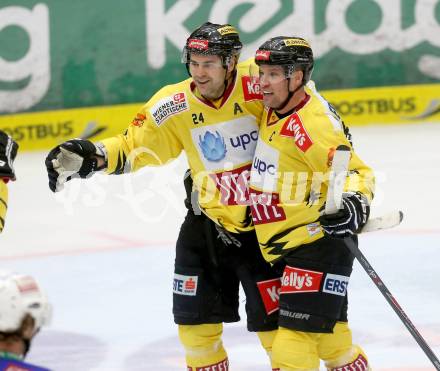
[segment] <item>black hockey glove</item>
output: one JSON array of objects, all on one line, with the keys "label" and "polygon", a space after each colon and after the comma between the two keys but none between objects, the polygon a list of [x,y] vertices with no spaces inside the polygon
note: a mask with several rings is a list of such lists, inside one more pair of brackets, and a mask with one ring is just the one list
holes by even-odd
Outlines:
[{"label": "black hockey glove", "polygon": [[200,207],[198,203],[198,193],[197,191],[193,189],[193,181],[191,171],[190,169],[187,169],[184,176],[184,184],[186,195],[184,202],[186,208],[191,211],[196,215],[201,215],[201,211]]},{"label": "black hockey glove", "polygon": [[346,237],[360,232],[362,228],[368,220],[370,209],[366,196],[358,192],[356,193],[343,193],[342,208],[337,213],[328,215],[324,214],[319,219],[322,228],[326,234],[336,237]]},{"label": "black hockey glove", "polygon": [[186,197],[184,201],[185,206],[188,210],[192,210],[191,199],[193,188],[193,182],[190,169],[187,169],[184,175],[184,185],[185,189]]},{"label": "black hockey glove", "polygon": [[2,131],[0,131],[0,178],[7,180],[15,180],[15,173],[13,163],[16,157],[18,149],[18,145],[9,135]]},{"label": "black hockey glove", "polygon": [[98,167],[98,161],[97,156],[106,157],[102,148],[97,146],[88,140],[74,139],[65,142],[51,150],[46,158],[45,163],[48,172],[49,182],[49,188],[54,192],[62,190],[64,183],[76,177],[87,178],[91,176],[95,171],[100,170],[106,166]]}]

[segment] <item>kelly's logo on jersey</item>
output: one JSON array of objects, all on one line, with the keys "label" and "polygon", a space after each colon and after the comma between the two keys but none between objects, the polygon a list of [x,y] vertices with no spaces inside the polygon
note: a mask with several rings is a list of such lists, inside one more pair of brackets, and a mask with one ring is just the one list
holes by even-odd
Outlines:
[{"label": "kelly's logo on jersey", "polygon": [[346,294],[349,281],[349,277],[340,275],[332,274],[327,274],[325,278],[325,279],[322,291],[326,293],[342,296],[345,296]]},{"label": "kelly's logo on jersey", "polygon": [[171,96],[166,97],[160,100],[149,110],[152,117],[157,126],[159,126],[170,117],[178,113],[185,111],[189,109],[188,101],[184,92],[180,92],[175,94]]},{"label": "kelly's logo on jersey", "polygon": [[173,293],[180,295],[193,296],[195,296],[197,291],[198,277],[199,276],[189,276],[177,274],[174,274],[173,287]]},{"label": "kelly's logo on jersey", "polygon": [[252,78],[249,76],[243,76],[242,79],[242,84],[245,101],[259,100],[263,100],[263,96],[259,82],[257,78]]},{"label": "kelly's logo on jersey", "polygon": [[286,266],[283,274],[281,284],[281,288],[280,292],[285,294],[296,293],[319,292],[323,273],[314,271],[301,269],[289,266]]},{"label": "kelly's logo on jersey", "polygon": [[215,134],[208,131],[206,131],[203,137],[199,134],[199,145],[205,158],[209,161],[217,162],[225,158],[227,151],[224,139],[218,131],[215,131]]},{"label": "kelly's logo on jersey", "polygon": [[302,152],[306,152],[310,147],[313,143],[300,118],[298,114],[294,112],[285,123],[282,128],[280,132],[281,136],[293,137],[296,145]]},{"label": "kelly's logo on jersey", "polygon": [[266,310],[267,314],[271,314],[279,309],[279,298],[281,283],[281,278],[276,278],[274,279],[257,282],[257,285],[262,299]]}]

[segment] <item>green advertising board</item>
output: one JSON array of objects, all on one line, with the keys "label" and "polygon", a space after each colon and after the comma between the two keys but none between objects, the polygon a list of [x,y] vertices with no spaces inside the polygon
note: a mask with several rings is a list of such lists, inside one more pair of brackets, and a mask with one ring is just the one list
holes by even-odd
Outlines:
[{"label": "green advertising board", "polygon": [[267,38],[278,35],[301,35],[311,42],[317,62],[313,77],[320,89],[337,89],[362,87],[438,83],[440,79],[440,1],[434,0],[182,0],[95,0],[91,1],[51,0],[0,0],[0,113],[51,110],[66,108],[109,105],[144,101],[163,85],[179,81],[187,76],[185,68],[180,62],[180,51],[191,30],[207,20],[218,23],[231,23],[238,28],[245,46],[242,56],[247,57]]}]

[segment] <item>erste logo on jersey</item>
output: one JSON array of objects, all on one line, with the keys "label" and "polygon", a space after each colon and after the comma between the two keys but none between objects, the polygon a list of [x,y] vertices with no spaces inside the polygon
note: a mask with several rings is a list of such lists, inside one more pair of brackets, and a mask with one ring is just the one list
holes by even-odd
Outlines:
[{"label": "erste logo on jersey", "polygon": [[294,138],[295,144],[302,152],[306,152],[311,146],[313,142],[305,128],[298,114],[294,112],[287,120],[280,131],[280,135]]},{"label": "erste logo on jersey", "polygon": [[160,100],[149,110],[152,117],[157,126],[159,126],[170,117],[178,113],[185,111],[189,109],[188,101],[184,92],[180,92],[164,98]]},{"label": "erste logo on jersey", "polygon": [[262,299],[266,310],[267,314],[271,314],[279,309],[279,297],[281,285],[281,280],[282,279],[278,278],[257,282],[257,285]]},{"label": "erste logo on jersey", "polygon": [[263,100],[263,96],[259,82],[259,79],[255,77],[246,76],[242,76],[242,84],[244,96],[245,101],[259,100]]},{"label": "erste logo on jersey", "polygon": [[209,174],[214,181],[216,186],[220,193],[220,200],[223,205],[249,205],[249,189],[248,187],[250,175],[250,165],[248,165],[229,171]]},{"label": "erste logo on jersey", "polygon": [[198,277],[199,276],[189,276],[177,274],[174,274],[173,287],[173,293],[180,295],[191,296],[195,296],[197,291]]},{"label": "erste logo on jersey", "polygon": [[330,273],[326,275],[322,291],[326,293],[342,296],[345,296],[347,292],[347,289],[349,281],[349,277],[340,275],[332,274],[330,274]]},{"label": "erste logo on jersey", "polygon": [[289,266],[286,266],[284,270],[281,282],[281,288],[280,293],[285,294],[319,292],[320,288],[323,272],[312,271]]},{"label": "erste logo on jersey", "polygon": [[271,223],[287,219],[284,209],[279,205],[279,193],[271,193],[263,192],[250,188],[249,192],[250,206],[253,221],[254,225]]}]

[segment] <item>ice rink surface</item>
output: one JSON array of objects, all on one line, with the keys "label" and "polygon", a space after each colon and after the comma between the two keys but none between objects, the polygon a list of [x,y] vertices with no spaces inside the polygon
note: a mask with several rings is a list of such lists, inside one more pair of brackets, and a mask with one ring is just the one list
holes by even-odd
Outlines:
[{"label": "ice rink surface", "polygon": [[[4,233],[0,237],[0,268],[29,273],[37,277],[47,291],[54,306],[53,324],[38,335],[28,360],[60,371],[161,370],[172,371],[185,370],[184,361],[171,312],[174,245],[184,214],[182,176],[186,167],[184,157],[162,168],[146,169],[133,175],[115,176],[98,175],[88,181],[71,181],[63,192],[55,195],[48,190],[44,162],[45,153],[21,153],[16,162],[17,182],[10,184],[9,212]],[[364,253],[433,350],[440,355],[440,124],[415,124],[399,126],[372,126],[352,129],[356,151],[375,170],[377,178],[377,193],[372,209],[373,216],[398,208],[404,211],[406,217],[400,227],[390,230],[360,236],[360,246]],[[365,348],[374,371],[426,371],[434,368],[359,264],[356,263],[349,287],[349,317],[355,340]],[[225,325],[224,342],[229,354],[232,371],[266,371],[270,369],[266,356],[254,334],[247,333],[243,319],[240,323]]]}]

